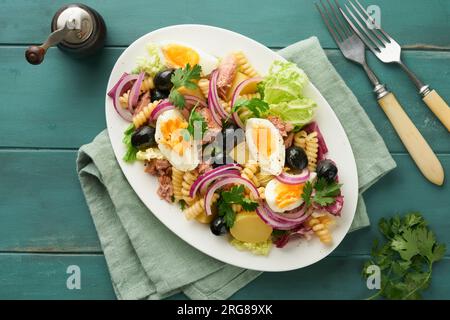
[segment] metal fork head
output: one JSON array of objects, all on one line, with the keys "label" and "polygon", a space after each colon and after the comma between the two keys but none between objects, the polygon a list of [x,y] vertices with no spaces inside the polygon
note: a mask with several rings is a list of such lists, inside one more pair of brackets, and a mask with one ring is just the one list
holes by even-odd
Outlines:
[{"label": "metal fork head", "polygon": [[347,59],[364,66],[366,64],[365,57],[365,48],[364,44],[343,19],[340,12],[341,8],[337,0],[334,0],[335,6],[328,0],[320,0],[320,6],[317,2],[315,4],[330,33],[343,54]]},{"label": "metal fork head", "polygon": [[[394,62],[399,63],[401,60],[401,48],[399,44],[377,24],[373,17],[369,15],[365,8],[360,4],[358,0],[348,0],[349,6],[346,3],[345,6],[347,13],[340,7],[340,11],[353,30],[371,51],[384,63],[390,63]],[[374,28],[369,28],[367,24],[371,24]]]}]

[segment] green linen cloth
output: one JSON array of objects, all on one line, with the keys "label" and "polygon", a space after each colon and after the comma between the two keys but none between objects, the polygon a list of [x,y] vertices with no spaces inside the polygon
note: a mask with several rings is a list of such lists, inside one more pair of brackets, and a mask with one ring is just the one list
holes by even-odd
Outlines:
[{"label": "green linen cloth", "polygon": [[[128,183],[116,161],[106,130],[98,135],[91,143],[81,147],[78,154],[77,166],[80,182],[96,228],[111,276],[113,287],[119,299],[160,299],[181,291],[191,299],[225,299],[257,277],[260,272],[240,268],[225,264],[203,254],[180,239],[163,225],[141,202]],[[351,143],[358,167],[359,188],[361,193],[394,167],[395,163],[389,153],[384,143],[355,97],[330,63],[321,47],[317,38],[313,37],[290,46],[278,52],[284,57],[298,64],[308,75],[312,81],[332,107],[343,125]],[[351,230],[370,225],[363,199],[360,195],[357,209]]]}]

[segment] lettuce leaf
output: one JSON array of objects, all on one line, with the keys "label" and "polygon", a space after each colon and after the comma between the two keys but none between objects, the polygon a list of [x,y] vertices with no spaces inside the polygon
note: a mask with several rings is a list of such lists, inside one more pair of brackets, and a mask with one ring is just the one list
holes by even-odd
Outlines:
[{"label": "lettuce leaf", "polygon": [[279,117],[283,120],[290,123],[296,127],[300,127],[310,123],[314,116],[314,110],[317,104],[312,100],[308,98],[299,98],[287,102],[281,102],[277,104],[270,104],[269,114],[271,114]]},{"label": "lettuce leaf", "polygon": [[165,66],[161,58],[160,54],[160,50],[157,44],[153,43],[149,43],[146,47],[148,56],[142,56],[137,58],[137,66],[133,71],[136,75],[137,73],[144,72],[150,76],[153,76],[160,71],[165,68]]},{"label": "lettuce leaf", "polygon": [[127,151],[123,157],[123,160],[130,163],[135,161],[136,159],[136,155],[139,150],[132,145],[131,142],[131,138],[135,130],[134,124],[130,124],[130,126],[126,129],[124,133],[123,142],[126,146]]},{"label": "lettuce leaf", "polygon": [[270,104],[277,104],[283,102],[288,102],[302,97],[302,93],[304,86],[309,82],[307,75],[292,62],[275,61],[269,69],[269,73],[264,80],[264,100]]}]

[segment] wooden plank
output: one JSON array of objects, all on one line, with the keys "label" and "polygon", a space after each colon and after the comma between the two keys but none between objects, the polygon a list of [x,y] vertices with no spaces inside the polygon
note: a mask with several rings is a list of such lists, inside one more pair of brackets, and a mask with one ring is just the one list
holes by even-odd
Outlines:
[{"label": "wooden plank", "polygon": [[[0,262],[2,269],[0,276],[0,299],[115,299],[103,255],[63,255],[57,254],[51,255],[29,254],[0,254]],[[365,280],[360,276],[361,269],[366,257],[360,256],[350,256],[348,257],[329,257],[320,262],[306,268],[290,272],[276,273],[265,273],[235,294],[231,299],[365,299],[374,293],[366,288]],[[431,288],[426,292],[425,297],[431,299],[450,299],[450,276],[447,271],[450,266],[450,257],[435,265]],[[67,290],[66,283],[68,275],[66,271],[69,265],[76,265],[80,267],[81,273],[81,290]],[[184,295],[178,294],[171,299],[184,299]]]},{"label": "wooden plank", "polygon": [[[0,299],[7,299],[116,299],[111,283],[105,260],[103,255],[72,255],[10,254],[0,254],[0,265],[2,266],[0,274]],[[72,265],[76,265],[80,268],[81,278],[81,286],[80,290],[75,289],[69,290],[66,285],[67,277],[68,279],[67,268]]]},{"label": "wooden plank", "polygon": [[[13,97],[0,111],[0,147],[24,147],[75,148],[89,141],[105,127],[104,112],[104,93],[109,73],[116,59],[123,49],[107,49],[97,56],[83,61],[71,59],[56,49],[50,50],[48,59],[43,65],[36,67],[23,63],[23,48],[0,48],[0,74],[6,75],[0,79],[0,96]],[[450,152],[450,145],[447,132],[444,128],[422,102],[412,85],[403,73],[394,66],[387,66],[370,59],[371,64],[380,76],[396,94],[417,126],[437,152]],[[355,93],[386,142],[392,152],[403,152],[404,148],[372,95],[372,89],[362,70],[345,60],[338,50],[328,51],[329,57],[349,86]],[[450,100],[450,86],[446,86],[450,62],[450,52],[421,52],[415,51],[405,53],[405,59],[424,79],[435,87],[445,99]]]},{"label": "wooden plank", "polygon": [[[0,187],[0,243],[0,252],[11,252],[15,251],[28,252],[97,252],[101,251],[94,227],[77,179],[75,169],[75,161],[76,155],[74,151],[4,151],[0,151],[0,176],[2,180]],[[365,196],[370,216],[374,225],[382,217],[387,217],[398,212],[403,213],[409,210],[418,210],[423,212],[440,239],[450,247],[450,222],[447,218],[447,210],[450,206],[450,186],[447,182],[441,189],[425,181],[407,155],[395,155],[399,167],[366,192]],[[375,227],[358,231],[348,236],[334,253],[338,255],[351,254],[365,254],[369,252],[373,238],[379,235]],[[439,156],[447,173],[450,173],[450,155]]]},{"label": "wooden plank", "polygon": [[[90,5],[101,13],[105,19],[109,31],[107,45],[127,45],[145,33],[168,25],[188,23],[207,24],[227,28],[253,38],[269,46],[281,47],[312,35],[318,35],[326,48],[336,47],[314,6],[314,2],[307,0],[280,0],[276,2],[265,0],[230,1],[184,0],[150,2],[143,0],[135,0],[132,5],[119,0],[105,1],[87,0],[83,3]],[[400,1],[378,0],[377,5],[381,8],[382,26],[401,42],[405,46],[418,48],[450,47],[450,34],[443,31],[450,29],[448,17],[450,13],[450,5],[449,1],[430,0],[425,3],[419,0],[410,1],[406,0]],[[51,17],[60,6],[67,3],[63,0],[40,2],[31,0],[19,2],[12,0],[3,0],[0,15],[0,43],[17,44],[40,43],[48,36]],[[28,23],[18,23],[17,17],[23,17]]]},{"label": "wooden plank", "polygon": [[72,151],[64,152],[32,152],[11,151],[1,152],[0,187],[0,229],[1,239],[6,241],[5,246],[0,246],[0,251],[42,251],[47,252],[68,251],[85,252],[100,251],[100,246],[97,235],[80,187],[75,168],[76,153]]}]

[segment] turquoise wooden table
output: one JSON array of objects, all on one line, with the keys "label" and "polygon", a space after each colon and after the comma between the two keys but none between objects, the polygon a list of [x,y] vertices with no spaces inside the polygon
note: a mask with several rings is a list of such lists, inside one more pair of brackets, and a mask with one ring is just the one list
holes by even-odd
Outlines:
[{"label": "turquoise wooden table", "polygon": [[[248,0],[244,1],[188,0],[155,1],[85,0],[86,4],[98,10],[104,17],[109,31],[106,47],[100,54],[85,60],[74,60],[57,49],[50,49],[43,65],[31,66],[24,59],[25,48],[30,44],[40,43],[47,37],[51,16],[65,1],[0,0],[0,271],[0,298],[80,299],[111,299],[115,298],[100,245],[76,176],[75,160],[78,147],[88,142],[105,127],[104,104],[106,82],[115,60],[133,40],[152,30],[172,24],[199,23],[228,28],[253,38],[275,50],[312,35],[318,36],[329,58],[354,92],[383,137],[398,167],[364,194],[372,222],[376,224],[379,218],[410,210],[419,210],[424,214],[440,240],[450,246],[450,187],[448,181],[441,188],[430,184],[419,173],[371,94],[371,86],[359,68],[344,60],[322,23],[311,0]],[[379,233],[373,226],[349,235],[331,256],[310,267],[286,273],[266,273],[236,294],[232,298],[273,299],[339,299],[344,298],[361,299],[371,295],[360,275],[362,264],[369,252],[373,238]],[[405,60],[426,82],[432,84],[446,100],[450,102],[450,0],[410,0],[398,1],[376,0],[382,11],[382,25],[403,45]],[[450,174],[450,141],[448,133],[421,101],[407,77],[397,67],[382,65],[369,54],[369,63],[396,94],[409,115],[437,153],[449,180]],[[431,287],[426,298],[450,298],[450,255],[436,266]],[[81,290],[68,290],[66,286],[67,268],[70,264],[81,267]]]}]

